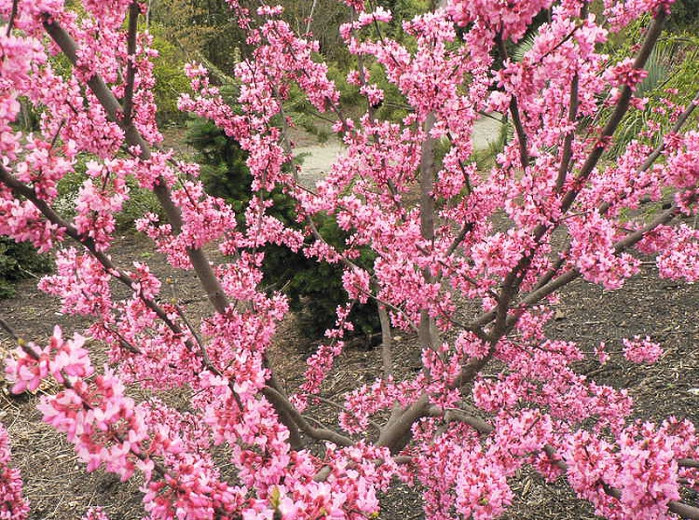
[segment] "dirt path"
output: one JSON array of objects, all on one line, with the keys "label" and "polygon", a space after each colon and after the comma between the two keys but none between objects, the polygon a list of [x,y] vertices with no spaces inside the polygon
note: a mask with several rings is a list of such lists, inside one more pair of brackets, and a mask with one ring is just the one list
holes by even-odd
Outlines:
[{"label": "dirt path", "polygon": [[[323,178],[337,158],[345,149],[344,145],[336,139],[332,138],[321,144],[306,144],[295,149],[296,155],[303,157],[303,163],[301,167],[300,178],[301,183],[307,187],[313,187],[317,181]],[[502,123],[493,117],[500,117],[496,114],[492,117],[483,117],[476,122],[472,139],[475,151],[486,149],[490,143],[498,140]]]},{"label": "dirt path", "polygon": [[338,157],[345,149],[344,145],[335,139],[331,139],[324,143],[304,146],[295,148],[296,156],[303,157],[299,179],[301,183],[308,188],[312,188],[316,183],[324,177]]}]

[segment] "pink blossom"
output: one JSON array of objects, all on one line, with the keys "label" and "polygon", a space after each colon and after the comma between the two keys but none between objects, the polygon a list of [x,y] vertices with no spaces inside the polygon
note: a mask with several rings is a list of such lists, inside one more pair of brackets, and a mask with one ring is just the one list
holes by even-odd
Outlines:
[{"label": "pink blossom", "polygon": [[87,512],[82,518],[82,520],[109,520],[109,519],[105,512],[99,507],[91,507]]},{"label": "pink blossom", "polygon": [[647,75],[647,71],[643,70],[634,69],[634,62],[632,58],[627,58],[608,71],[608,77],[615,85],[623,85],[629,87],[632,91],[636,89],[637,85],[642,82]]},{"label": "pink blossom", "polygon": [[630,361],[637,363],[642,363],[653,364],[662,356],[663,351],[660,345],[651,341],[647,335],[643,340],[640,336],[636,336],[632,339],[623,338],[622,342],[624,346],[624,357]]},{"label": "pink blossom", "polygon": [[0,518],[11,520],[24,520],[28,518],[29,510],[29,503],[27,499],[23,497],[22,492],[23,483],[19,470],[13,468],[9,466],[10,460],[10,448],[8,434],[4,426],[0,425]]}]

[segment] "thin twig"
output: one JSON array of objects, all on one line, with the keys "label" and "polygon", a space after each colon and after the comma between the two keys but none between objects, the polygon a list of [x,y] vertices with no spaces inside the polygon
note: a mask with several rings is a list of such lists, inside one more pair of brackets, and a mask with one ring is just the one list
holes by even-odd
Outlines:
[{"label": "thin twig", "polygon": [[20,337],[8,323],[1,317],[0,318],[0,328],[1,328],[12,337],[12,339],[16,341],[17,343],[20,339]]},{"label": "thin twig", "polygon": [[[509,107],[515,129],[517,135],[520,154],[520,160],[522,168],[526,168],[529,164],[529,157],[527,139],[527,135],[524,129],[521,118],[517,99],[515,95],[511,93]],[[497,39],[498,46],[503,60],[507,59],[508,56],[504,41],[500,35]]]}]

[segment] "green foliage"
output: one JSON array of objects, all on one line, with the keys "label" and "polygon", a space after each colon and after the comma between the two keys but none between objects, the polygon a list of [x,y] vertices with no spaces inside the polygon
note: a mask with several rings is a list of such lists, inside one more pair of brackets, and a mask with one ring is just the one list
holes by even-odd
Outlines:
[{"label": "green foliage", "polygon": [[283,1],[284,11],[283,17],[298,34],[304,34],[308,28],[313,38],[319,42],[320,51],[326,61],[335,63],[345,68],[351,60],[351,56],[342,42],[339,32],[340,25],[349,21],[351,17],[351,12],[348,6],[334,0],[287,0]]},{"label": "green foliage", "polygon": [[40,128],[40,112],[24,97],[19,97],[18,101],[20,105],[20,110],[13,126],[22,131],[27,133],[39,130]]},{"label": "green foliage", "polygon": [[151,18],[152,23],[160,25],[166,29],[165,35],[171,43],[176,43],[187,56],[187,60],[208,61],[222,71],[230,72],[236,61],[236,55],[232,50],[238,48],[245,52],[245,34],[239,27],[225,0],[159,0],[152,3]]},{"label": "green foliage", "polygon": [[[347,294],[342,284],[343,268],[341,264],[331,264],[310,259],[298,254],[287,260],[292,262],[285,266],[283,257],[276,257],[267,253],[277,269],[285,269],[286,273],[276,271],[265,266],[265,274],[269,271],[282,280],[288,280],[285,292],[290,299],[291,308],[298,314],[301,327],[312,337],[321,337],[326,329],[334,327],[336,318],[336,307],[347,301]],[[348,319],[354,324],[355,333],[369,335],[380,330],[377,308],[371,301],[366,304],[355,303]],[[326,215],[321,214],[314,219],[318,232],[330,244],[341,250],[348,235],[341,230],[334,219]],[[375,256],[369,249],[363,251],[355,263],[364,269],[371,270]]]},{"label": "green foliage", "polygon": [[[609,158],[614,157],[623,152],[633,139],[648,139],[641,134],[651,120],[659,126],[660,130],[650,142],[654,146],[674,123],[668,111],[664,110],[666,98],[682,107],[690,103],[696,92],[696,86],[699,82],[699,37],[691,32],[674,32],[660,39],[647,61],[645,68],[648,74],[644,81],[637,86],[634,96],[638,98],[647,98],[648,102],[643,110],[631,108],[619,126],[614,142],[608,153]],[[643,31],[643,21],[638,21],[628,27],[620,36],[619,40],[605,49],[612,55],[610,60],[615,61],[631,53],[631,47],[641,39]],[[600,121],[605,121],[611,113],[611,108],[605,108],[601,114]],[[675,89],[678,94],[671,94]]]},{"label": "green foliage", "polygon": [[[669,73],[668,67],[669,57],[656,47],[650,55],[645,68],[648,74],[644,80],[637,87],[635,94],[638,98],[651,97],[658,97],[661,93],[657,91],[666,83]],[[652,116],[651,107],[644,110],[631,109],[626,116],[616,135],[610,154],[616,156],[624,152],[630,142],[638,137],[647,125]]]},{"label": "green foliage", "polygon": [[510,55],[511,59],[516,62],[521,62],[523,59],[525,54],[531,50],[533,46],[535,39],[538,35],[538,31],[529,31],[522,40],[519,41],[513,50]]},{"label": "green foliage", "polygon": [[[336,308],[347,300],[347,295],[342,286],[342,266],[308,258],[301,252],[294,252],[283,246],[270,244],[264,247],[265,258],[262,268],[264,274],[263,285],[269,290],[281,290],[288,296],[291,308],[298,314],[301,327],[308,336],[314,338],[321,337],[325,330],[334,326]],[[209,194],[226,199],[236,209],[238,225],[244,226],[243,213],[252,196],[251,189],[252,178],[245,164],[246,155],[236,142],[229,138],[210,121],[194,120],[189,124],[188,143],[198,151],[197,159],[201,166],[201,178]],[[279,188],[269,193],[263,193],[264,197],[275,202],[270,214],[288,226],[298,229],[303,225],[297,222],[294,201]],[[350,317],[358,333],[369,334],[379,329],[378,316],[374,304],[355,305]],[[340,248],[347,237],[332,218],[320,215],[314,219],[317,228],[327,242]],[[365,252],[357,262],[369,268],[373,259]]]},{"label": "green foliage", "polygon": [[[488,141],[487,147],[474,150],[471,159],[476,163],[477,167],[480,171],[484,171],[488,170],[494,166],[496,158],[499,154],[503,152],[508,142],[512,140],[514,136],[514,130],[512,126],[506,118],[502,118],[503,124],[499,126],[498,134],[495,139]],[[499,118],[498,113],[491,116]]]},{"label": "green foliage", "polygon": [[699,81],[699,33],[691,31],[671,34],[659,42],[659,47],[670,60],[671,68],[671,73],[663,89],[675,89],[679,92],[674,101],[685,105],[690,102],[695,95]]},{"label": "green foliage", "polygon": [[[678,0],[673,6],[670,26],[673,32],[659,40],[658,44],[653,50],[646,64],[647,77],[637,87],[633,97],[649,99],[646,109],[630,109],[619,126],[613,144],[607,153],[609,159],[617,156],[624,151],[632,140],[641,138],[643,130],[647,128],[650,121],[658,123],[663,131],[667,131],[673,123],[666,112],[658,112],[653,110],[662,104],[664,98],[671,98],[672,102],[682,105],[687,105],[695,94],[696,86],[699,82],[699,38],[690,27],[699,25],[699,0]],[[610,40],[602,51],[610,55],[610,63],[634,54],[633,49],[642,39],[648,20],[642,19],[631,24],[618,34],[610,34]],[[510,49],[510,57],[515,61],[521,61],[527,51],[531,49],[537,32],[533,29],[524,38]],[[501,143],[506,142],[511,138],[505,135],[489,150],[476,151],[475,157],[477,164],[486,166],[491,162],[491,158],[502,149]],[[601,110],[596,122],[603,122],[610,117],[612,108],[607,107]],[[678,95],[668,95],[668,90],[678,90]],[[656,140],[665,132],[660,132],[656,134]],[[589,120],[583,123],[588,125],[593,122]]]},{"label": "green foliage", "polygon": [[129,198],[124,204],[123,211],[116,215],[116,226],[118,230],[126,232],[134,229],[135,221],[141,218],[147,213],[152,213],[162,216],[162,209],[158,200],[154,193],[150,190],[140,188],[132,178],[128,178],[126,183],[129,188]]},{"label": "green foliage", "polygon": [[236,141],[228,138],[212,121],[197,118],[189,121],[186,143],[197,150],[196,160],[200,165],[200,178],[210,194],[224,199],[231,204],[236,213],[239,225],[243,224],[243,213],[250,199],[250,193],[252,178],[245,163],[247,157]]},{"label": "green foliage", "polygon": [[[330,5],[327,0],[317,0],[312,23],[310,25],[313,35],[320,43],[320,59],[328,65],[328,76],[334,83],[340,94],[341,109],[346,116],[357,117],[364,114],[367,107],[366,98],[361,95],[358,87],[347,82],[346,78],[349,70],[363,68],[366,72],[367,82],[376,85],[384,91],[384,101],[378,106],[374,108],[376,117],[398,122],[408,114],[408,107],[398,88],[386,79],[385,69],[368,56],[358,57],[347,53],[345,46],[340,44],[339,25],[350,21],[351,17],[347,8]],[[393,17],[390,23],[382,23],[362,29],[362,37],[373,39],[394,38],[410,49],[415,47],[414,38],[405,34],[402,28],[403,22],[429,10],[430,2],[426,0],[382,0],[379,4],[392,11]],[[285,109],[296,125],[317,137],[322,142],[328,138],[327,129],[322,125],[318,125],[318,115],[315,110],[296,86],[292,86],[289,100],[285,104]],[[285,17],[297,31],[302,32],[306,29],[303,22],[310,12],[311,1],[298,2],[288,1],[283,3],[285,10]]]},{"label": "green foliage", "polygon": [[417,15],[425,13],[431,9],[432,2],[428,0],[379,0],[378,4],[382,6],[391,12],[393,16],[385,33],[387,37],[401,41],[406,37],[405,33],[402,29],[403,22],[411,20]]},{"label": "green foliage", "polygon": [[406,102],[404,97],[396,85],[390,82],[386,76],[384,68],[378,64],[373,64],[369,70],[370,74],[370,82],[378,85],[384,92],[384,99],[380,106],[376,109],[376,117],[380,120],[399,121],[408,115],[409,106]]},{"label": "green foliage", "polygon": [[14,282],[36,275],[35,274],[50,272],[53,266],[53,262],[49,256],[38,254],[36,249],[30,243],[17,243],[8,237],[0,235],[0,299],[15,296]]},{"label": "green foliage", "polygon": [[671,15],[669,19],[668,24],[670,30],[680,32],[684,31],[695,32],[699,27],[699,0],[678,0],[671,6]]},{"label": "green foliage", "polygon": [[154,60],[154,74],[156,82],[154,89],[155,101],[158,108],[157,113],[159,123],[183,123],[187,116],[178,110],[177,105],[179,94],[190,91],[189,81],[184,73],[185,57],[183,52],[166,38],[166,27],[151,23],[150,32],[153,36],[153,46],[158,52],[158,56]]},{"label": "green foliage", "polygon": [[[327,125],[321,125],[315,107],[309,102],[307,97],[296,84],[292,84],[290,88],[289,97],[285,103],[285,110],[296,126],[303,129],[310,134],[315,136],[321,143],[326,142],[330,135]],[[339,79],[344,82],[345,87],[350,87],[340,75]]]}]

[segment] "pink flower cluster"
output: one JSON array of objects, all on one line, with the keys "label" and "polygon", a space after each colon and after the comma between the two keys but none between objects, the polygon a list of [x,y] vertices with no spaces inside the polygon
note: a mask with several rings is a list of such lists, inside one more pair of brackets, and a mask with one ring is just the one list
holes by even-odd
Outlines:
[{"label": "pink flower cluster", "polygon": [[656,362],[662,356],[663,351],[660,345],[654,342],[653,343],[647,335],[643,340],[640,336],[636,336],[632,339],[623,338],[622,342],[624,346],[624,357],[630,361],[637,363],[644,363],[651,364]]},{"label": "pink flower cluster", "polygon": [[488,0],[466,1],[457,0],[449,3],[448,11],[456,23],[463,26],[473,22],[479,23],[496,33],[500,33],[503,39],[512,38],[515,42],[522,37],[534,17],[541,11],[548,8],[553,2],[549,0],[528,1],[512,3],[499,2]]},{"label": "pink flower cluster", "polygon": [[[679,499],[678,479],[681,472],[677,463],[678,458],[696,453],[697,447],[697,437],[693,425],[687,421],[680,422],[672,417],[658,427],[648,423],[634,423],[617,434],[614,442],[608,442],[583,430],[567,437],[564,459],[568,466],[568,479],[578,495],[591,501],[595,506],[597,513],[613,520],[621,520],[627,518],[637,518],[645,520],[658,520],[668,518],[667,507],[668,501]],[[604,486],[611,486],[621,491],[620,501],[604,492]]]},{"label": "pink flower cluster", "polygon": [[424,496],[426,513],[429,518],[442,519],[453,518],[452,510],[457,512],[461,517],[482,520],[499,517],[511,502],[513,494],[507,482],[507,474],[515,471],[515,467],[506,468],[494,457],[488,446],[482,446],[477,435],[466,426],[452,426],[434,442],[425,443],[421,448],[421,458],[417,475],[420,482],[426,489]]},{"label": "pink flower cluster", "polygon": [[630,58],[626,58],[612,68],[608,70],[608,74],[607,79],[613,83],[611,84],[621,85],[629,87],[633,92],[637,87],[647,76],[647,71],[634,68],[634,60]]},{"label": "pink flower cluster", "polygon": [[85,515],[84,514],[81,520],[109,520],[109,518],[106,514],[101,507],[91,507]]},{"label": "pink flower cluster", "polygon": [[0,425],[0,518],[11,520],[27,520],[29,512],[29,502],[22,494],[22,480],[19,470],[12,468],[9,464],[11,459],[9,438],[7,431],[3,425]]},{"label": "pink flower cluster", "polygon": [[77,453],[91,471],[104,464],[108,470],[118,473],[124,480],[129,478],[137,466],[143,463],[135,457],[139,444],[147,437],[142,418],[135,408],[133,400],[124,395],[124,387],[108,368],[104,374],[96,376],[92,382],[87,380],[95,373],[84,346],[85,338],[76,334],[73,340],[64,341],[60,328],[56,327],[47,348],[39,349],[33,344],[17,349],[15,357],[6,363],[7,378],[14,383],[12,391],[18,393],[26,389],[35,390],[42,380],[50,376],[67,387],[54,396],[44,396],[39,407],[43,414],[43,420],[67,435],[68,440],[75,444]]},{"label": "pink flower cluster", "polygon": [[670,12],[670,8],[675,0],[631,0],[623,2],[617,2],[613,0],[604,0],[605,10],[605,14],[609,19],[611,25],[617,30],[621,29],[637,18],[648,12],[656,12],[661,9],[666,12]]},{"label": "pink flower cluster", "polygon": [[[601,52],[610,32],[646,14],[662,19],[670,0],[603,1],[603,16],[586,13],[585,0],[455,0],[403,23],[404,39],[387,36],[397,30],[392,12],[349,0],[355,21],[342,27],[341,36],[358,67],[346,75],[366,104],[366,113],[349,118],[312,35],[297,35],[279,7],[261,3],[252,14],[233,0],[227,1],[245,32],[247,54],[234,70],[239,89],[236,108],[228,105],[201,65],[186,66],[193,92],[180,98],[181,109],[212,120],[247,153],[254,195],[239,217],[225,201],[209,196],[197,178],[198,168],[150,146],[161,141],[155,118],[152,37],[138,34],[135,55],[129,56],[124,21],[132,2],[84,0],[79,16],[60,0],[0,1],[0,19],[14,24],[0,39],[0,232],[48,251],[70,235],[85,249],[63,247],[56,253],[56,272],[42,280],[39,288],[60,298],[63,312],[90,317],[88,332],[66,340],[57,328],[45,347],[24,343],[6,366],[15,391],[35,390],[50,376],[64,387],[39,405],[45,420],[67,436],[90,471],[101,466],[125,479],[140,471],[145,512],[153,519],[241,519],[372,518],[380,512],[379,498],[397,476],[419,488],[429,519],[500,517],[515,496],[507,480],[528,464],[550,481],[564,474],[577,493],[608,518],[661,519],[680,497],[678,482],[696,488],[696,470],[677,461],[698,458],[697,434],[688,422],[630,423],[633,402],[626,391],[599,384],[575,371],[584,354],[579,344],[549,337],[556,291],[579,276],[613,291],[638,271],[640,262],[631,249],[656,256],[661,277],[699,280],[699,233],[671,220],[698,214],[699,133],[679,130],[663,137],[661,125],[652,122],[612,160],[614,133],[606,127],[608,106],[624,111],[622,91],[636,89],[646,75],[638,58],[610,62]],[[290,307],[282,294],[263,288],[263,249],[268,243],[283,246],[313,259],[341,265],[348,302],[338,307],[336,325],[309,359],[302,379],[283,380],[275,372],[275,336]],[[417,333],[420,345],[402,343],[398,353],[382,346],[383,376],[356,381],[348,390],[330,396],[352,326],[349,300],[377,304],[387,311],[393,336]],[[315,111],[334,115],[333,129],[345,148],[324,179],[313,188],[299,186],[287,104],[301,93]],[[115,223],[133,184],[154,191],[166,210],[162,215],[146,214],[137,224],[175,271],[161,281],[146,256],[123,267],[110,257]],[[474,162],[473,128],[480,118],[506,116],[515,133],[487,167]],[[28,515],[16,471],[8,469],[7,435],[0,429],[1,516],[20,519]],[[77,174],[85,156],[87,168],[69,220],[56,203],[61,180]],[[497,46],[520,40],[536,16],[548,9],[523,56],[494,64]],[[623,339],[625,358],[637,363],[653,363],[663,352],[650,338]],[[294,197],[301,229],[291,229],[273,215],[272,188]],[[680,121],[679,103],[632,98],[629,105]],[[41,113],[38,129],[29,136],[18,129],[21,101]],[[86,352],[91,341],[107,346],[110,366],[97,374]],[[313,225],[319,215],[334,219],[344,238],[331,244]],[[193,306],[176,281],[196,275],[204,290]],[[638,208],[671,197],[670,206],[648,222]],[[59,51],[59,42],[68,49],[70,67],[47,57]],[[313,416],[317,403],[335,402],[337,413]],[[132,111],[125,104],[128,76],[134,77]],[[395,102],[401,108],[387,121],[379,116]],[[67,34],[52,44],[46,28]],[[182,398],[177,409],[165,397],[173,392]],[[602,343],[595,351],[601,363],[608,358]],[[103,520],[105,513],[94,509],[85,518]],[[131,398],[133,385],[151,397]]]}]

